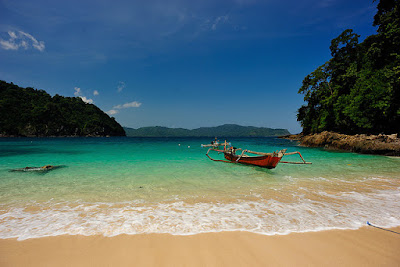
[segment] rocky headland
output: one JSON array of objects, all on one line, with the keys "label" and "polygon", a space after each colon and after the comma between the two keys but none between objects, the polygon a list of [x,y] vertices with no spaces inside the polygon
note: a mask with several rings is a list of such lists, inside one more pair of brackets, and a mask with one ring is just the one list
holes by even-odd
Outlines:
[{"label": "rocky headland", "polygon": [[43,90],[38,90],[30,87],[24,88],[18,86],[12,83],[8,83],[0,80],[0,137],[77,137],[126,136],[125,132],[121,125],[112,117],[105,113],[99,108],[93,104],[84,102],[82,98],[78,97],[66,97],[58,95],[52,96]]},{"label": "rocky headland", "polygon": [[327,149],[348,151],[366,154],[375,154],[391,156],[400,156],[400,139],[397,134],[387,135],[384,134],[374,135],[359,134],[355,135],[349,135],[325,131],[324,132],[307,135],[299,134],[282,136],[281,138],[299,141],[301,146],[312,147],[323,147]]}]

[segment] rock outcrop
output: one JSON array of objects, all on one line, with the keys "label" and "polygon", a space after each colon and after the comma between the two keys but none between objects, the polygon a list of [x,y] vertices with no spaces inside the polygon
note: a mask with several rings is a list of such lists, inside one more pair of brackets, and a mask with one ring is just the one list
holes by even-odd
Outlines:
[{"label": "rock outcrop", "polygon": [[300,134],[298,135],[292,135],[284,136],[283,138],[300,141],[300,145],[308,147],[323,147],[327,149],[340,150],[348,151],[366,154],[375,154],[393,156],[400,156],[400,138],[398,138],[397,134],[387,135],[382,134],[376,135],[356,134],[358,135],[348,135],[332,132],[323,131],[325,132],[315,134],[305,135]]}]

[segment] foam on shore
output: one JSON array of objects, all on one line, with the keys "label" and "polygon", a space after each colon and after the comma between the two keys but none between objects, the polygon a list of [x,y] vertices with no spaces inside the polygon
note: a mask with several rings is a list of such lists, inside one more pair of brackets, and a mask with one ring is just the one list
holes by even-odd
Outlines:
[{"label": "foam on shore", "polygon": [[161,203],[141,203],[137,201],[132,202],[110,203],[54,202],[39,203],[33,202],[24,207],[3,207],[0,217],[0,238],[16,238],[20,240],[50,236],[65,235],[95,235],[114,236],[123,234],[164,233],[176,235],[188,235],[211,232],[236,231],[245,231],[267,235],[280,235],[295,232],[310,232],[334,229],[358,229],[369,221],[382,227],[394,227],[400,225],[400,212],[394,212],[400,210],[400,188],[385,190],[377,190],[369,193],[347,192],[339,194],[331,194],[324,191],[313,192],[313,198],[299,194],[289,201],[259,198],[252,196],[253,200],[239,200],[227,203],[217,202],[202,202],[190,203],[180,200]]}]

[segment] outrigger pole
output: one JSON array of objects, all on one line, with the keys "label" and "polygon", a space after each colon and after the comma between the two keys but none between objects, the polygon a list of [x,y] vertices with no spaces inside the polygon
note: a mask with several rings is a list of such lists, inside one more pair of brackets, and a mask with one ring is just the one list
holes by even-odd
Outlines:
[{"label": "outrigger pole", "polygon": [[303,162],[292,162],[280,161],[280,163],[295,164],[313,164],[310,162],[306,162],[302,156],[300,152],[296,151],[295,152],[285,153],[283,154],[286,155],[291,155],[298,154],[300,157],[302,161]]}]

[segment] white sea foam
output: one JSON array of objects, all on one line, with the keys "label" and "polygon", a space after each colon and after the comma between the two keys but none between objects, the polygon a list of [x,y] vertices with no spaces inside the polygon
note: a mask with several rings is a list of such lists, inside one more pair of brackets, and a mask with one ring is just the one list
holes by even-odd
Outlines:
[{"label": "white sea foam", "polygon": [[382,227],[392,227],[400,225],[400,190],[381,190],[370,193],[347,192],[336,195],[323,192],[319,194],[328,197],[330,201],[326,202],[309,199],[304,196],[299,195],[294,202],[287,203],[271,199],[261,199],[257,201],[242,200],[230,203],[208,203],[202,202],[193,204],[177,201],[168,203],[150,204],[135,202],[113,203],[62,203],[32,203],[35,208],[31,209],[19,207],[0,206],[0,238],[17,238],[21,240],[47,236],[66,235],[98,235],[113,236],[121,234],[158,233],[168,233],[176,235],[188,235],[207,232],[234,231],[246,231],[268,235],[315,231],[334,229],[357,229],[368,221]]}]

